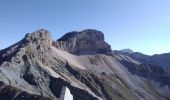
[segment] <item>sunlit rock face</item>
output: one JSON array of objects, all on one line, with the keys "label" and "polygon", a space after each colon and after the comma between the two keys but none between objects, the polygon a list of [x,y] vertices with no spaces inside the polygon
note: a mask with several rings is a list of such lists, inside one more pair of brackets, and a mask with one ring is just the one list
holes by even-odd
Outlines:
[{"label": "sunlit rock face", "polygon": [[62,37],[56,41],[54,42],[53,43],[54,46],[58,48],[69,52],[73,54],[79,55],[94,54],[105,54],[111,52],[111,46],[104,41],[104,34],[101,32],[96,30],[88,29],[86,30],[81,31],[79,32],[75,32],[77,31],[67,33]]}]

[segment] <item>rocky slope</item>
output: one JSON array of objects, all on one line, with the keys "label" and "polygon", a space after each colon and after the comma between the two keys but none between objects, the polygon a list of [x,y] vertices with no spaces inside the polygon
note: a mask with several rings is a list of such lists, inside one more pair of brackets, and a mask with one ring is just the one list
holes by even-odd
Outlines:
[{"label": "rocky slope", "polygon": [[79,32],[72,32],[68,33],[56,41],[52,42],[51,36],[48,30],[41,29],[32,33],[28,34],[19,42],[5,49],[0,51],[0,100],[66,100],[66,96],[70,96],[69,100],[73,99],[74,100],[170,100],[170,76],[168,71],[161,67],[152,65],[144,64],[133,58],[124,54],[118,53],[111,53],[111,47],[104,40],[104,36],[102,32],[90,29]]}]

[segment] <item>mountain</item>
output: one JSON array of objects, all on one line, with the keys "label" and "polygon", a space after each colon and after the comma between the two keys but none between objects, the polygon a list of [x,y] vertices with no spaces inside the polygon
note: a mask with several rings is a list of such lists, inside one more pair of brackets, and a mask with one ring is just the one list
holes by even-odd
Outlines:
[{"label": "mountain", "polygon": [[28,33],[22,40],[9,47],[5,49],[0,51],[0,100],[170,100],[170,75],[169,71],[165,68],[160,66],[156,66],[151,64],[147,64],[143,63],[132,57],[126,54],[119,52],[112,52],[110,45],[104,41],[104,34],[100,31],[89,29],[78,32],[75,31],[67,33],[62,37],[55,41],[52,40],[49,30],[41,29],[32,33]]},{"label": "mountain", "polygon": [[156,54],[151,56],[147,55],[137,52],[127,52],[119,51],[119,53],[129,56],[134,59],[144,64],[149,64],[157,66],[160,66],[166,68],[170,68],[170,53],[158,54]]},{"label": "mountain", "polygon": [[129,54],[133,53],[133,50],[132,50],[128,48],[127,49],[123,49],[119,51],[126,53],[131,53]]},{"label": "mountain", "polygon": [[111,46],[107,43],[104,41],[104,34],[102,32],[92,29],[88,29],[86,30],[81,31],[79,32],[75,32],[77,31],[67,33],[62,37],[58,39],[58,40],[53,43],[55,47],[57,47],[58,48],[76,55],[81,55],[92,54],[90,55],[99,54],[103,54],[110,53],[111,51]]}]

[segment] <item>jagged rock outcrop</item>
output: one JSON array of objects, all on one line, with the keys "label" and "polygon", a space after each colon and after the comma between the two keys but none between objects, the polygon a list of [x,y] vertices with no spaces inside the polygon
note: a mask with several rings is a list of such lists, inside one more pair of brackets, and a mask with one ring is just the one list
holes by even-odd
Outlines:
[{"label": "jagged rock outcrop", "polygon": [[67,33],[62,37],[56,41],[54,42],[53,43],[54,46],[58,48],[69,52],[73,54],[79,55],[92,54],[106,54],[110,52],[111,52],[111,46],[104,41],[104,34],[101,32],[96,30],[88,29],[86,30],[81,31],[79,32],[75,32],[77,31]]},{"label": "jagged rock outcrop", "polygon": [[35,44],[38,45],[42,45],[51,46],[52,44],[52,40],[51,35],[48,30],[42,29],[39,30],[34,32],[30,34],[31,33],[27,33],[24,39],[29,43]]}]

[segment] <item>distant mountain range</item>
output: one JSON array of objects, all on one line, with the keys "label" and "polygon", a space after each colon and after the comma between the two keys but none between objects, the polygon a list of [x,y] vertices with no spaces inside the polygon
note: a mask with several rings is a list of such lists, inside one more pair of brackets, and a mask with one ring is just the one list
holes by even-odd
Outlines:
[{"label": "distant mountain range", "polygon": [[79,32],[75,31],[67,33],[63,36],[57,40],[53,41],[49,30],[41,29],[31,33],[26,34],[24,38],[20,41],[9,47],[0,51],[0,100],[170,100],[170,53],[163,54],[150,56],[127,49],[116,51],[111,50],[111,46],[106,42],[105,43],[104,34],[100,31],[92,29],[87,29]]},{"label": "distant mountain range", "polygon": [[128,49],[124,49],[116,52],[119,52],[132,58],[144,64],[149,64],[157,66],[170,68],[170,53],[158,54],[153,55],[151,56],[147,55],[137,52],[133,52],[132,50]]}]

